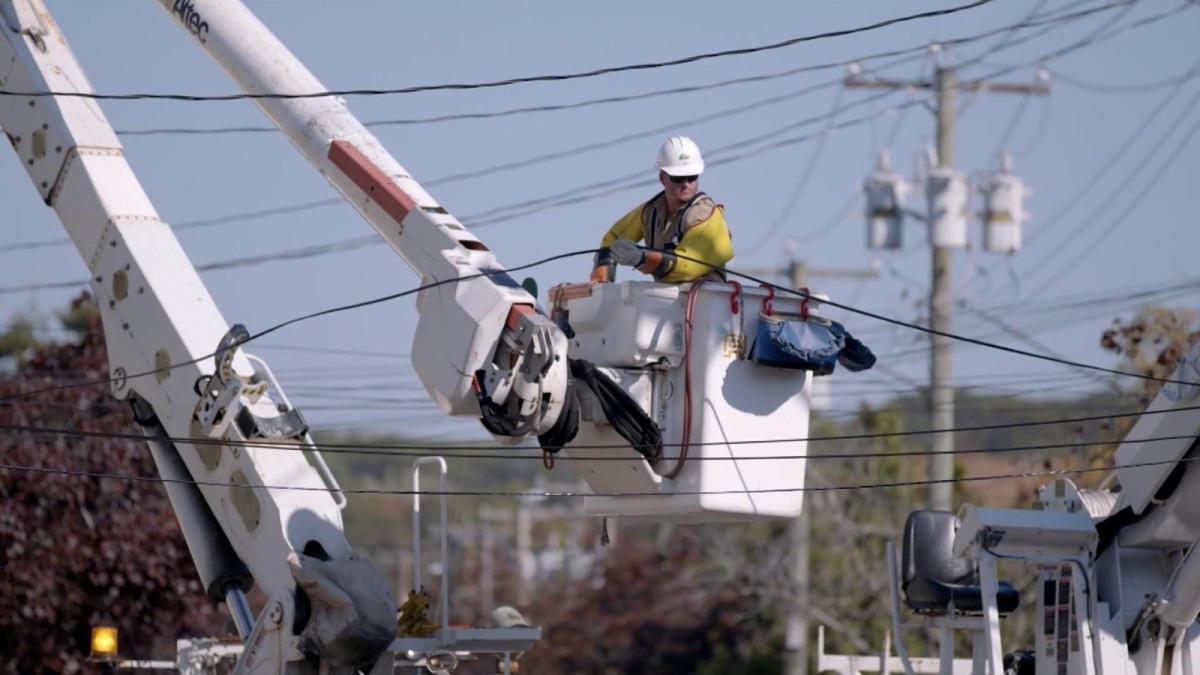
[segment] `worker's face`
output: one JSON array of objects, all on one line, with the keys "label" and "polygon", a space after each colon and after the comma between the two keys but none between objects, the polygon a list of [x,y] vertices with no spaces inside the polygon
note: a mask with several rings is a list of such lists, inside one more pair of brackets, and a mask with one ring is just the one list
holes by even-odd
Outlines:
[{"label": "worker's face", "polygon": [[684,177],[670,176],[664,172],[660,172],[659,178],[666,194],[679,203],[685,203],[697,194],[698,188],[698,176],[690,176]]}]

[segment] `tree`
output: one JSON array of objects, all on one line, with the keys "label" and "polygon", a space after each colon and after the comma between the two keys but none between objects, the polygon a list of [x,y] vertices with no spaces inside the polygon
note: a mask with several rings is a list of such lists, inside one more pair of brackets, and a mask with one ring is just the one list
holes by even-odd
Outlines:
[{"label": "tree", "polygon": [[731,569],[714,559],[704,528],[671,528],[664,541],[655,542],[654,524],[623,524],[618,543],[598,565],[597,575],[584,592],[574,592],[560,583],[538,596],[528,615],[545,629],[545,639],[522,659],[522,669],[529,672],[612,673],[701,673],[736,672],[751,675],[774,675],[780,672],[781,633],[775,612],[762,612],[762,605],[779,604],[761,597],[748,578],[755,571],[744,565]]},{"label": "tree", "polygon": [[[1102,347],[1121,356],[1122,368],[1153,378],[1161,379],[1170,378],[1179,361],[1200,338],[1200,313],[1195,310],[1174,310],[1162,307],[1144,307],[1129,321],[1114,319],[1112,326],[1102,334],[1100,342]],[[1162,383],[1152,380],[1143,380],[1139,390],[1140,401],[1144,406],[1157,395]]]},{"label": "tree", "polygon": [[38,342],[35,333],[38,327],[31,318],[23,315],[18,315],[12,319],[0,334],[0,358],[7,357],[12,357],[19,363],[27,351],[37,346]]},{"label": "tree", "polygon": [[[104,479],[0,468],[0,566],[6,580],[0,587],[0,673],[97,672],[99,668],[86,662],[91,626],[103,623],[119,627],[121,656],[147,658],[174,652],[174,639],[183,634],[209,634],[224,623],[216,605],[203,594],[192,562],[162,486],[156,482]],[[99,317],[86,295],[73,302],[71,315],[85,317],[78,344],[37,346],[14,375],[0,376],[0,425],[126,432],[136,428],[126,406],[111,398],[106,386],[79,386],[22,397],[21,392],[87,380],[105,380],[108,370]],[[0,463],[43,470],[157,476],[143,442],[23,433],[0,428],[3,439]]]}]

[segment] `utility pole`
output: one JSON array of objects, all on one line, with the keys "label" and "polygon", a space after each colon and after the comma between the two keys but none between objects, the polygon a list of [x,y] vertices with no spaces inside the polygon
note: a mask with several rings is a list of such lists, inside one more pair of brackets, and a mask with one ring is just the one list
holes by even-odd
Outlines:
[{"label": "utility pole", "polygon": [[[954,393],[951,374],[950,339],[937,333],[948,333],[951,329],[951,313],[953,304],[951,278],[954,248],[934,244],[932,254],[932,270],[929,303],[931,335],[929,410],[931,429],[949,429],[954,427]],[[936,70],[937,158],[939,168],[952,169],[954,165],[954,132],[957,114],[955,104],[956,72],[949,68],[940,68]],[[930,467],[931,478],[937,481],[930,486],[929,501],[931,510],[952,511],[953,483],[946,481],[953,478],[954,464],[954,435],[950,431],[934,435]]]},{"label": "utility pole", "polygon": [[[929,301],[930,327],[934,332],[930,334],[929,389],[928,408],[930,428],[949,429],[954,427],[955,419],[950,350],[951,339],[942,335],[950,332],[953,301],[952,280],[953,251],[965,244],[965,228],[962,245],[939,244],[935,231],[935,213],[927,213],[924,219],[929,226],[932,251],[931,280]],[[936,117],[936,167],[951,172],[955,163],[956,96],[959,91],[1009,93],[1028,95],[1045,95],[1050,92],[1047,84],[999,83],[982,80],[960,82],[954,67],[938,67],[933,80],[905,81],[850,76],[843,83],[850,88],[900,89],[911,91],[925,90],[933,92],[935,97],[934,110]],[[953,511],[954,434],[950,432],[934,434],[929,461],[930,479],[934,481],[929,493],[929,509]]]},{"label": "utility pole", "polygon": [[[808,671],[808,618],[807,609],[810,603],[810,535],[808,495],[806,491],[802,496],[801,515],[793,520],[788,532],[790,555],[790,577],[794,587],[790,604],[785,632],[785,675],[806,675]],[[823,269],[811,270],[805,261],[793,256],[784,268],[752,269],[749,273],[759,275],[785,275],[792,289],[807,288],[809,278],[856,280],[877,280],[880,275],[876,266],[863,269]]]}]

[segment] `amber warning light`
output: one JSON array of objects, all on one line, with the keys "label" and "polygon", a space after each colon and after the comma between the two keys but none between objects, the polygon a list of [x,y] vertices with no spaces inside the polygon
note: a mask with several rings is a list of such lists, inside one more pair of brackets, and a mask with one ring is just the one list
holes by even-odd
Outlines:
[{"label": "amber warning light", "polygon": [[89,658],[93,660],[111,660],[116,657],[118,646],[118,632],[116,627],[108,626],[98,626],[92,628],[91,637],[91,652]]}]

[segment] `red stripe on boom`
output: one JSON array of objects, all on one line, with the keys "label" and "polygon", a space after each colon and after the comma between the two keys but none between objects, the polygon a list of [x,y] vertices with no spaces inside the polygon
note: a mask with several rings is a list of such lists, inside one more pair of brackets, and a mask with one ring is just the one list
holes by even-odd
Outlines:
[{"label": "red stripe on boom", "polygon": [[355,146],[347,141],[336,140],[331,143],[328,156],[331,162],[348,178],[374,201],[399,225],[414,208],[414,201],[393,182]]}]

